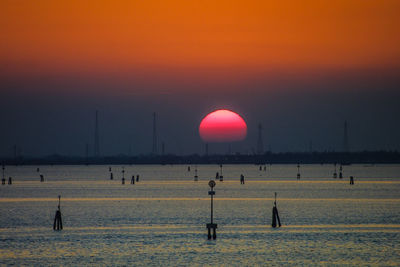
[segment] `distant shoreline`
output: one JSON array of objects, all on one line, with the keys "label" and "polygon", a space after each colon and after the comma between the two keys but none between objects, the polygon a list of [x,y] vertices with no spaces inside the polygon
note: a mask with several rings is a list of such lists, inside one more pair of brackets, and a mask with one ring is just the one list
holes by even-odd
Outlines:
[{"label": "distant shoreline", "polygon": [[124,155],[97,157],[81,157],[57,155],[52,155],[44,157],[28,157],[6,158],[1,158],[0,163],[7,165],[98,165],[121,164],[211,164],[254,164],[258,165],[271,164],[334,164],[334,163],[346,165],[351,164],[389,164],[400,163],[400,153],[396,151],[364,151],[360,152],[296,152],[274,153],[268,152],[261,155],[245,155],[241,154],[229,155],[196,155],[198,154],[180,156],[171,154],[165,155],[148,155],[130,156]]}]

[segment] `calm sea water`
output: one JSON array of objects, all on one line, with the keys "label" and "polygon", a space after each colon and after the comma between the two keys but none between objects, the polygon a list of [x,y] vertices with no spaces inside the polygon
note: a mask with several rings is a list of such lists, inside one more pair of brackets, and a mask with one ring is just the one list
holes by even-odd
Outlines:
[{"label": "calm sea water", "polygon": [[[40,172],[36,171],[37,166],[6,166],[6,176],[13,176],[13,185],[0,186],[0,265],[75,266],[89,265],[186,266],[242,266],[337,265],[358,266],[363,265],[400,266],[400,165],[352,165],[343,167],[343,179],[333,179],[334,165],[301,165],[301,180],[296,179],[297,165],[272,165],[261,171],[254,165],[224,165],[223,170],[224,182],[217,181],[215,204],[215,221],[218,225],[216,241],[207,240],[206,224],[210,219],[210,205],[208,181],[220,170],[218,165],[198,165],[199,182],[193,181],[194,165],[188,173],[187,165],[155,166],[125,166],[126,185],[121,184],[122,166],[111,166],[115,178],[111,182],[108,166],[40,166]],[[51,230],[58,202],[57,195],[62,195],[61,202],[64,230],[59,232]],[[274,191],[278,194],[277,204],[282,223],[282,228],[271,229],[271,222]],[[130,176],[140,174],[140,181],[134,185],[130,184]],[[355,176],[355,185],[349,186],[349,175]],[[247,179],[244,185],[239,184],[240,173]],[[40,183],[39,174],[44,174],[45,182]]]}]

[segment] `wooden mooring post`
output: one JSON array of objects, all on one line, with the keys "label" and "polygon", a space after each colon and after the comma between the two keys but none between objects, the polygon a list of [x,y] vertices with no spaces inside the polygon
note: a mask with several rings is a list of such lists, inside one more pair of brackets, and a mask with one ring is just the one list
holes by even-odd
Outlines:
[{"label": "wooden mooring post", "polygon": [[195,169],[194,181],[198,181],[197,167],[197,166],[196,164]]},{"label": "wooden mooring post", "polygon": [[278,211],[276,204],[276,200],[277,194],[275,191],[275,195],[274,206],[272,210],[272,222],[271,226],[274,228],[276,228],[277,226],[277,221],[278,223],[278,227],[282,227],[281,226],[281,224],[279,216]]},{"label": "wooden mooring post", "polygon": [[[210,180],[209,183],[209,187],[210,185],[211,189],[208,193],[211,197],[211,222],[208,224],[206,224],[206,228],[208,229],[208,240],[211,240],[211,237],[215,240],[216,238],[216,234],[217,224],[214,224],[213,221],[213,196],[215,195],[215,191],[212,189],[214,188],[216,184],[214,180]],[[213,231],[213,235],[211,236],[211,228]]]},{"label": "wooden mooring post", "polygon": [[53,226],[53,230],[59,231],[63,229],[62,220],[61,212],[60,207],[60,200],[61,196],[59,194],[58,199],[59,197],[58,210],[56,212],[54,221]]},{"label": "wooden mooring post", "polygon": [[297,179],[299,180],[301,176],[300,173],[300,164],[297,164]]},{"label": "wooden mooring post", "polygon": [[5,180],[6,182],[5,175],[5,166],[3,162],[2,167],[2,185],[5,185]]},{"label": "wooden mooring post", "polygon": [[243,174],[241,174],[240,177],[240,182],[241,184],[245,184],[245,179]]},{"label": "wooden mooring post", "polygon": [[337,175],[336,166],[338,164],[334,163],[334,169],[333,178],[337,178]]}]

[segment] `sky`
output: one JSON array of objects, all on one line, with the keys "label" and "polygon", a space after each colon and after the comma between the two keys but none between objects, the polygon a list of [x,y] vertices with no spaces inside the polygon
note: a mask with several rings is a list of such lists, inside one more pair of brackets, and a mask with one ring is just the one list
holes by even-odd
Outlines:
[{"label": "sky", "polygon": [[228,152],[253,153],[257,148],[257,125],[262,124],[264,149],[275,152],[311,150],[324,151],[340,151],[343,147],[343,123],[347,120],[350,149],[354,151],[369,150],[400,150],[399,100],[400,94],[400,1],[379,0],[329,1],[233,1],[155,1],[46,1],[2,0],[0,4],[0,110],[2,125],[0,135],[0,156],[12,156],[14,144],[25,156],[42,156],[56,153],[66,155],[84,155],[86,143],[93,152],[95,111],[99,110],[100,155],[128,154],[132,155],[147,154],[152,151],[152,113],[157,112],[157,134],[160,146],[164,141],[166,153],[185,154],[204,153],[204,145],[198,133],[199,122],[209,113],[220,108],[232,109],[243,117],[248,125],[248,135],[244,141],[227,144],[209,144],[209,153],[224,153]]}]

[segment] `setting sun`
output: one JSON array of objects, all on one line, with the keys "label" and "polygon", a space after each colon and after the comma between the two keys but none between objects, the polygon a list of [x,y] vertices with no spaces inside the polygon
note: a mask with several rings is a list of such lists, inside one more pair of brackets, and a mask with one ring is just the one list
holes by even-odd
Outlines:
[{"label": "setting sun", "polygon": [[203,141],[208,142],[225,142],[240,141],[246,138],[247,130],[247,126],[244,120],[237,113],[224,109],[220,109],[222,110],[217,110],[207,115],[201,122],[199,128],[199,132],[201,137]]}]

